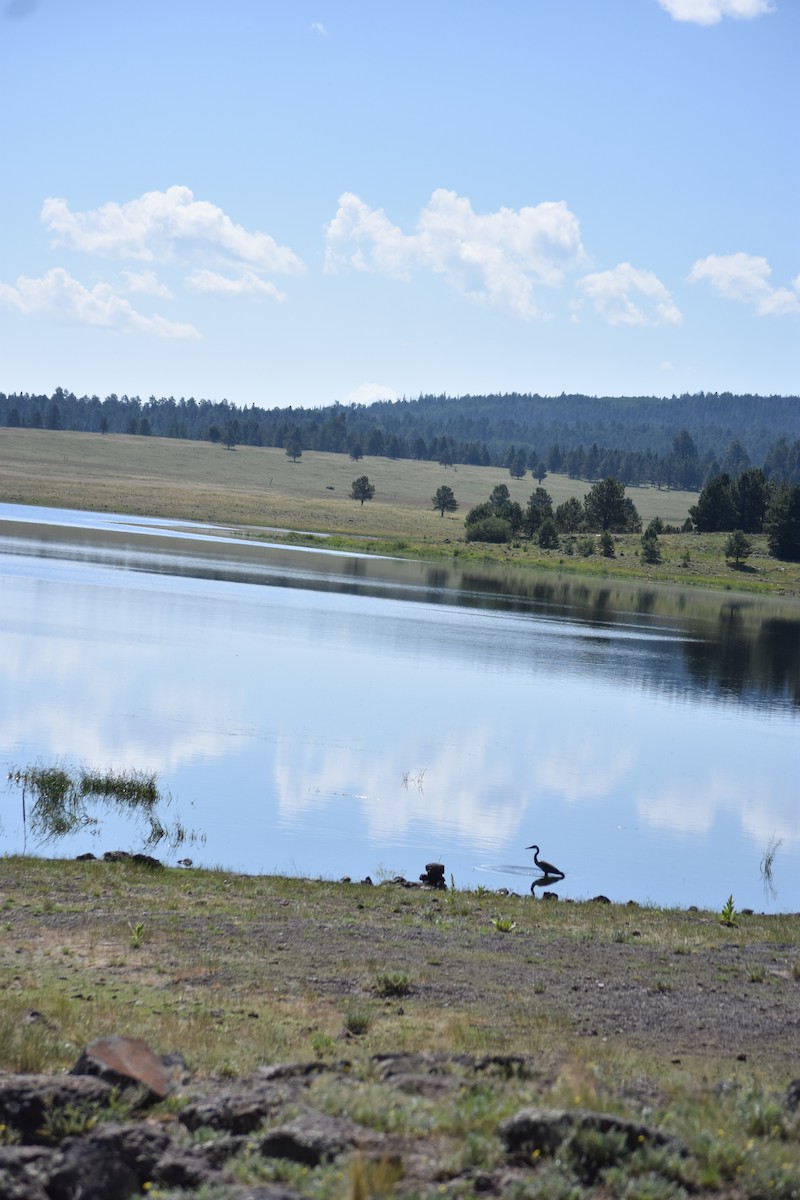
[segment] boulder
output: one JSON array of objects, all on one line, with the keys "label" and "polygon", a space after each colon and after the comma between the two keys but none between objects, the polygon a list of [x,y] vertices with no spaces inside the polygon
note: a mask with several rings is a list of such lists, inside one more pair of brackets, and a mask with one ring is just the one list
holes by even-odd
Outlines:
[{"label": "boulder", "polygon": [[5,1200],[49,1200],[45,1186],[49,1160],[55,1154],[53,1150],[38,1146],[0,1145],[0,1195]]},{"label": "boulder", "polygon": [[46,1144],[49,1139],[46,1128],[46,1119],[49,1113],[69,1108],[74,1111],[90,1113],[108,1105],[112,1089],[110,1084],[98,1078],[42,1075],[28,1075],[0,1074],[0,1123],[14,1131],[25,1145]]},{"label": "boulder", "polygon": [[613,1133],[622,1134],[629,1153],[646,1144],[659,1147],[668,1145],[683,1152],[677,1141],[660,1130],[640,1122],[628,1120],[611,1114],[581,1109],[569,1110],[532,1107],[521,1110],[501,1123],[497,1131],[509,1154],[530,1164],[532,1154],[537,1151],[542,1155],[551,1156],[566,1142],[578,1132],[587,1131],[604,1134]]},{"label": "boulder", "polygon": [[152,1180],[157,1173],[157,1165],[171,1143],[169,1137],[163,1130],[141,1125],[115,1125],[102,1127],[81,1138],[70,1138],[63,1143],[50,1165],[47,1193],[51,1200],[124,1200],[140,1194],[144,1183]]},{"label": "boulder", "polygon": [[83,1051],[69,1073],[76,1076],[88,1075],[98,1077],[111,1085],[122,1089],[139,1086],[145,1089],[146,1099],[151,1102],[164,1099],[172,1088],[173,1063],[167,1064],[144,1040],[120,1035],[115,1035],[93,1041]]},{"label": "boulder", "polygon": [[264,1157],[283,1158],[312,1167],[334,1160],[353,1147],[363,1147],[366,1141],[372,1142],[381,1137],[349,1120],[333,1117],[317,1111],[306,1111],[291,1121],[270,1131],[260,1144],[260,1152]]}]

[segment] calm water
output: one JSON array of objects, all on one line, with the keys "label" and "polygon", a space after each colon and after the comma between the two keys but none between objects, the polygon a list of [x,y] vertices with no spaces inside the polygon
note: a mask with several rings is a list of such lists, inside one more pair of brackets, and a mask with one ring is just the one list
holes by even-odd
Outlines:
[{"label": "calm water", "polygon": [[[37,763],[153,770],[172,799],[168,813],[205,840],[160,857],[251,872],[415,878],[435,858],[460,885],[528,889],[532,841],[568,874],[558,894],[719,908],[731,892],[738,907],[786,911],[800,910],[800,609],[697,593],[582,584],[559,577],[469,570],[257,544],[183,525],[0,505],[0,770]],[[138,850],[136,826],[106,815],[97,833],[27,850],[65,855],[121,847]],[[0,795],[0,850],[17,853],[24,845],[20,793],[11,787]],[[759,861],[776,841],[773,895],[765,889]]]}]

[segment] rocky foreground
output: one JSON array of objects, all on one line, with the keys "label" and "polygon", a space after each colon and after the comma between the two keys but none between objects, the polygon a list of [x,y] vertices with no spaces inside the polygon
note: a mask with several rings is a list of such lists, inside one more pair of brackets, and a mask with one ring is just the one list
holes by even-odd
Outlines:
[{"label": "rocky foreground", "polygon": [[[89,1045],[69,1073],[58,1075],[0,1074],[0,1117],[6,1144],[0,1146],[0,1196],[7,1200],[118,1200],[145,1194],[166,1200],[198,1193],[227,1200],[299,1200],[305,1193],[282,1182],[240,1183],[241,1175],[258,1175],[258,1164],[282,1162],[312,1169],[337,1162],[349,1166],[352,1195],[369,1195],[363,1183],[371,1170],[381,1181],[381,1194],[413,1195],[526,1194],[525,1184],[551,1160],[568,1160],[583,1186],[592,1187],[603,1170],[634,1155],[658,1151],[664,1161],[685,1159],[690,1152],[680,1139],[646,1123],[583,1108],[523,1107],[498,1123],[494,1133],[498,1147],[490,1167],[465,1165],[458,1136],[419,1137],[383,1132],[354,1120],[333,1116],[313,1106],[312,1081],[324,1074],[346,1091],[353,1082],[349,1064],[300,1063],[264,1066],[245,1079],[194,1088],[178,1055],[160,1058],[141,1040],[114,1036]],[[504,1087],[504,1082],[531,1074],[532,1064],[520,1056],[492,1056],[481,1059],[461,1054],[377,1054],[369,1064],[377,1105],[391,1100],[391,1093],[430,1098]],[[783,1099],[787,1113],[800,1106],[800,1080],[793,1082]]]}]

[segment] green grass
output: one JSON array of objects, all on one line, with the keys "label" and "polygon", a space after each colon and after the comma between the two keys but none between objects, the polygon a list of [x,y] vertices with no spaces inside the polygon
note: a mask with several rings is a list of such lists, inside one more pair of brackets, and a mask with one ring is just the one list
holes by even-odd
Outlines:
[{"label": "green grass", "polygon": [[[497,482],[507,484],[512,498],[524,507],[537,482],[530,477],[515,481],[503,469],[463,466],[445,469],[434,463],[366,457],[357,464],[344,455],[307,452],[294,464],[280,448],[239,447],[233,451],[208,443],[127,436],[0,428],[0,501],[170,518],[228,525],[244,536],[398,556],[449,559],[464,563],[489,561],[558,573],[800,596],[800,564],[780,563],[768,556],[764,537],[753,537],[753,557],[736,569],[724,557],[725,534],[661,536],[661,563],[644,564],[638,535],[616,538],[614,557],[567,555],[564,550],[546,551],[525,541],[498,547],[464,543],[464,518],[469,508],[486,500]],[[669,525],[682,525],[697,494],[645,487],[627,489],[645,524],[658,515]],[[556,505],[571,496],[584,497],[590,484],[551,474],[543,482]],[[442,518],[430,500],[443,482],[451,486],[461,507]],[[376,486],[375,500],[362,505],[348,498],[353,479],[365,473]]]},{"label": "green grass", "polygon": [[[432,1154],[443,1181],[453,1172],[495,1170],[504,1162],[497,1124],[522,1107],[587,1108],[648,1121],[686,1147],[625,1147],[617,1134],[584,1130],[529,1163],[519,1196],[680,1197],[714,1191],[725,1197],[773,1196],[796,1200],[800,1165],[800,1121],[780,1103],[800,1052],[796,1031],[798,915],[743,915],[735,931],[719,926],[717,913],[585,903],[555,904],[461,888],[454,905],[428,891],[207,871],[153,871],[123,863],[84,863],[10,857],[0,859],[0,901],[6,926],[0,947],[0,1069],[49,1073],[70,1067],[87,1041],[116,1032],[145,1038],[159,1052],[181,1051],[195,1077],[234,1078],[273,1062],[349,1063],[346,1073],[327,1071],[309,1079],[301,1104],[404,1140],[403,1156]],[[393,1195],[397,1174],[356,1158],[311,1170],[251,1153],[238,1156],[230,1168],[240,1182],[291,1181],[305,1196]],[[477,1073],[455,1058],[433,1072],[455,1074],[452,1085],[419,1091],[386,1086],[374,1055],[400,1051],[522,1056],[523,1068],[500,1062]],[[75,1110],[53,1118],[51,1136],[80,1131],[103,1114]],[[769,1032],[748,1027],[767,1007],[781,1009]],[[516,924],[513,936],[499,937],[491,924],[498,912]],[[598,1036],[588,1036],[585,1006],[590,1003]],[[732,970],[719,976],[717,951]]]}]

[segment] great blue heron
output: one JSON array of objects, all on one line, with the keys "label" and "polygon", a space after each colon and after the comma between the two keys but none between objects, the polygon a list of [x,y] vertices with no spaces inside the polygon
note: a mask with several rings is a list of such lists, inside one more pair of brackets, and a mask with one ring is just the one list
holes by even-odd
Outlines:
[{"label": "great blue heron", "polygon": [[545,876],[554,881],[565,879],[565,873],[551,863],[539,859],[539,846],[535,844],[525,848],[534,850],[534,863]]}]

